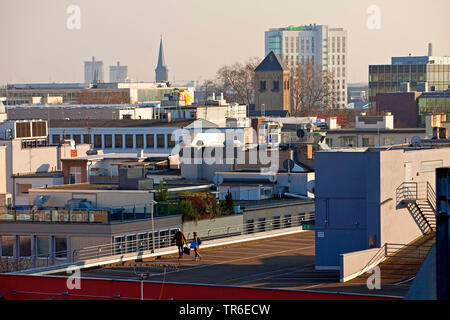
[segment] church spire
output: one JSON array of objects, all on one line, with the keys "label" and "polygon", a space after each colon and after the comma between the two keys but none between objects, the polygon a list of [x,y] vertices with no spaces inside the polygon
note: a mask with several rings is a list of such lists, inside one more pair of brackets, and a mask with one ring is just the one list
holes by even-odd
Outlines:
[{"label": "church spire", "polygon": [[163,82],[168,81],[168,69],[165,63],[164,53],[163,48],[162,37],[161,35],[158,62],[157,66],[155,70],[156,76],[156,82]]}]

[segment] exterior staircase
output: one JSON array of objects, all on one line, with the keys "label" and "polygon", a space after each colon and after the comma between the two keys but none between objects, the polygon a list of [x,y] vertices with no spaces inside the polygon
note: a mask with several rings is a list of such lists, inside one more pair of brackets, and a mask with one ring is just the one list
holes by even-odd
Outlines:
[{"label": "exterior staircase", "polygon": [[401,204],[407,207],[424,234],[436,231],[436,194],[429,182],[405,182],[397,188],[397,205]]}]

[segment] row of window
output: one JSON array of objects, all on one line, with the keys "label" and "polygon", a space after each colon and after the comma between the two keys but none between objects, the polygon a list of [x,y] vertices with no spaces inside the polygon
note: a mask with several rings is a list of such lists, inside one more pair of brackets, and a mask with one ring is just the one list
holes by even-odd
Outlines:
[{"label": "row of window", "polygon": [[[279,81],[273,81],[272,84],[272,91],[279,91],[280,89]],[[260,91],[266,91],[267,89],[267,84],[265,80],[261,81],[260,82]],[[284,89],[285,90],[289,90],[290,84],[289,85],[289,80],[285,80],[283,85]]]},{"label": "row of window", "polygon": [[[43,259],[48,258],[52,255],[56,258],[67,258],[67,237],[63,236],[39,236],[21,235],[16,237],[9,235],[0,235],[1,257],[34,257]],[[34,252],[32,249],[32,241],[34,241]]]},{"label": "row of window", "polygon": [[[168,148],[173,148],[175,144],[173,135],[157,134],[96,134],[92,135],[88,134],[80,135],[82,134],[74,134],[72,135],[65,135],[63,139],[73,139],[78,144],[91,144],[95,148],[103,148],[107,149],[112,148],[157,148],[159,149],[166,148],[166,135]],[[58,135],[52,135],[52,144],[60,144],[62,136]]]}]

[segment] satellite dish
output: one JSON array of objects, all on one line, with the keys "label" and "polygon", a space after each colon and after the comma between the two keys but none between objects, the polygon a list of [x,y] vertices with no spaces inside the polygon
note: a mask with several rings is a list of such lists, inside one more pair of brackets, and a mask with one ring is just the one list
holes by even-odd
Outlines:
[{"label": "satellite dish", "polygon": [[416,148],[421,147],[422,145],[422,141],[420,137],[416,136],[414,136],[411,141],[412,146]]},{"label": "satellite dish", "polygon": [[215,185],[220,185],[223,183],[223,179],[224,180],[222,175],[218,174],[217,174],[213,177],[213,181]]},{"label": "satellite dish", "polygon": [[283,165],[284,169],[289,170],[293,170],[294,166],[295,166],[295,162],[291,159],[286,159],[283,163]]},{"label": "satellite dish", "polygon": [[305,131],[303,129],[299,129],[297,132],[297,136],[300,138],[303,138],[305,135]]},{"label": "satellite dish", "polygon": [[315,180],[311,180],[307,182],[307,188],[308,192],[313,193],[314,195],[315,191]]},{"label": "satellite dish", "polygon": [[277,175],[273,174],[272,174],[268,176],[268,178],[270,182],[275,183],[277,180]]},{"label": "satellite dish", "polygon": [[204,146],[204,142],[202,140],[198,140],[196,144],[199,148],[200,147]]}]

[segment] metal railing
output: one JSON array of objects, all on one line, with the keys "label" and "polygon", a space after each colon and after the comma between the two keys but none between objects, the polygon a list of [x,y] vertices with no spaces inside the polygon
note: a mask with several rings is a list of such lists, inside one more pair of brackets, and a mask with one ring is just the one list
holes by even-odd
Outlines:
[{"label": "metal railing", "polygon": [[[176,229],[155,231],[152,238],[152,233],[133,236],[134,238],[130,240],[118,241],[108,244],[86,247],[78,250],[53,252],[53,254],[15,258],[4,258],[0,259],[0,273],[18,271],[33,268],[50,266],[61,263],[75,262],[120,255],[141,253],[174,246],[172,240]],[[252,234],[300,226],[314,223],[315,215],[312,213],[295,216],[274,218],[269,220],[251,221],[242,224],[201,230],[197,232],[202,241],[225,238],[241,235]],[[193,239],[193,234],[187,232],[186,236],[188,245]]]},{"label": "metal railing", "polygon": [[[148,237],[123,241],[102,245],[83,248],[72,253],[72,261],[82,261],[110,256],[144,252],[169,247],[174,245],[172,241],[175,232],[166,231],[164,234],[156,234],[152,237],[150,232]],[[199,237],[204,241],[241,235],[258,233],[293,227],[302,225],[308,222],[314,222],[315,214],[306,214],[292,217],[281,217],[268,220],[253,222],[249,222],[237,225],[206,229],[197,231]],[[188,243],[193,239],[193,234],[187,232],[186,236]]]},{"label": "metal railing", "polygon": [[412,244],[399,244],[385,243],[369,261],[359,274],[360,275],[370,268],[380,263],[386,259],[391,258],[401,259],[420,260],[424,260],[428,254],[432,246],[427,244],[416,245]]},{"label": "metal railing", "polygon": [[436,195],[434,190],[431,185],[428,181],[421,182],[404,182],[397,188],[396,193],[397,205],[403,201],[411,201],[424,200],[428,201],[432,209],[436,209]]},{"label": "metal railing", "polygon": [[68,251],[59,251],[52,254],[38,255],[27,256],[15,258],[11,257],[0,257],[0,273],[12,272],[17,271],[24,270],[32,268],[44,267],[52,265],[59,263],[65,263],[70,255]]}]

